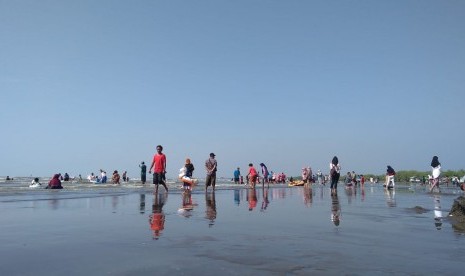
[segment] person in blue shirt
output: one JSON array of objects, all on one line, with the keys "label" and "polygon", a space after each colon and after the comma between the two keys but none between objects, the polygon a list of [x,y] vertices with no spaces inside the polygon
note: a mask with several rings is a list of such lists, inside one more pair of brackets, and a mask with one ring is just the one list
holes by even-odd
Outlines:
[{"label": "person in blue shirt", "polygon": [[234,182],[235,184],[239,184],[240,182],[240,176],[241,176],[240,172],[240,168],[238,167],[234,172]]}]

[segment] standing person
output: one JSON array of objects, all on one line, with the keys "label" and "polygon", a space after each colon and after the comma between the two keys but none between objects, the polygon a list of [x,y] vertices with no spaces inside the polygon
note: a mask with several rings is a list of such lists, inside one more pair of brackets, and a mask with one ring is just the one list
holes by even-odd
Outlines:
[{"label": "standing person", "polygon": [[265,164],[264,163],[260,163],[262,173],[263,177],[262,183],[262,187],[264,187],[265,182],[268,183],[268,181],[269,173],[267,168]]},{"label": "standing person", "polygon": [[362,188],[364,186],[365,180],[364,175],[361,175],[360,181]]},{"label": "standing person", "polygon": [[303,169],[302,167],[302,174],[301,172],[302,180],[305,183],[303,184],[307,184],[307,182],[309,177],[309,173],[308,168],[304,167]]},{"label": "standing person", "polygon": [[[387,189],[396,187],[395,186],[394,178],[395,176],[395,171],[392,167],[388,165],[387,167],[386,176],[386,181],[385,188]],[[390,182],[392,182],[392,185],[390,185]]]},{"label": "standing person", "polygon": [[249,171],[247,176],[249,177],[249,181],[251,184],[253,189],[255,189],[256,182],[258,174],[255,168],[254,168],[252,163],[249,163]]},{"label": "standing person", "polygon": [[127,173],[127,171],[124,171],[122,175],[123,182],[128,182]]},{"label": "standing person", "polygon": [[151,174],[153,167],[153,182],[156,186],[155,191],[155,193],[158,193],[158,188],[159,184],[163,185],[167,193],[168,189],[165,182],[166,166],[166,158],[165,154],[162,153],[163,148],[161,145],[157,145],[156,149],[157,153],[154,155],[153,160],[149,169],[149,174]]},{"label": "standing person", "polygon": [[339,180],[340,175],[341,167],[338,160],[337,156],[334,156],[330,164],[330,170],[331,184],[330,189],[331,187],[331,194],[336,194],[337,192],[337,184]]},{"label": "standing person", "polygon": [[324,185],[324,179],[323,175],[320,170],[318,170],[317,175],[318,181],[320,185]]},{"label": "standing person", "polygon": [[143,160],[139,166],[141,170],[141,180],[142,184],[145,184],[146,180],[146,166],[144,162]]},{"label": "standing person", "polygon": [[214,153],[210,153],[210,155],[209,159],[207,159],[205,163],[206,173],[207,174],[206,179],[205,191],[207,191],[208,187],[211,186],[212,186],[213,191],[215,190],[216,180],[217,162],[215,158],[216,155]]},{"label": "standing person", "polygon": [[240,176],[241,178],[240,170],[239,166],[234,172],[234,182],[235,184],[239,184],[240,182]]},{"label": "standing person", "polygon": [[105,183],[107,182],[107,178],[106,173],[104,170],[100,169],[101,177],[101,183]]},{"label": "standing person", "polygon": [[432,184],[430,190],[431,193],[436,186],[437,188],[440,193],[439,184],[439,179],[441,172],[441,164],[439,161],[437,156],[434,156],[431,162],[432,174],[432,179],[433,177]]}]

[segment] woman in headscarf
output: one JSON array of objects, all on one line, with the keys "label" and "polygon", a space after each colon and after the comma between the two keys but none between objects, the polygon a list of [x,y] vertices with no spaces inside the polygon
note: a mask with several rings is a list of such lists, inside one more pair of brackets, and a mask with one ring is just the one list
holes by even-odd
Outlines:
[{"label": "woman in headscarf", "polygon": [[59,174],[55,174],[51,180],[49,182],[48,186],[45,188],[50,189],[61,189],[64,187],[62,187],[60,179],[59,179],[61,175]]},{"label": "woman in headscarf", "polygon": [[337,184],[339,180],[341,167],[338,160],[337,156],[334,156],[330,164],[330,168],[331,186],[331,194],[336,194],[337,192]]},{"label": "woman in headscarf", "polygon": [[431,193],[436,186],[437,188],[440,193],[439,184],[439,179],[441,172],[441,165],[439,161],[437,156],[434,156],[431,162],[432,172],[432,178],[433,176],[432,184],[430,190]]}]

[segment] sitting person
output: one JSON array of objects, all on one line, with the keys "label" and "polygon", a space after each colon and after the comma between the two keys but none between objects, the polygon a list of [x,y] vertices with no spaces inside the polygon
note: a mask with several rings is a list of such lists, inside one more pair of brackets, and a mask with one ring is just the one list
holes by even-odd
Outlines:
[{"label": "sitting person", "polygon": [[29,187],[34,188],[41,187],[41,183],[39,182],[39,178],[35,177],[37,178],[34,178],[34,179],[29,186]]},{"label": "sitting person", "polygon": [[112,178],[112,183],[115,184],[120,184],[120,176],[117,170],[116,169],[113,173]]},{"label": "sitting person", "polygon": [[58,174],[55,174],[51,180],[49,182],[48,187],[47,185],[46,189],[61,189],[63,188],[61,184],[60,177],[62,175]]}]

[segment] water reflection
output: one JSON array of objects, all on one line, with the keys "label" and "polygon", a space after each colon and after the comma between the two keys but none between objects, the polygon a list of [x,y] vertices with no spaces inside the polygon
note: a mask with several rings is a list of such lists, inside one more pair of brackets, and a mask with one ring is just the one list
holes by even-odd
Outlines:
[{"label": "water reflection", "polygon": [[249,188],[251,189],[247,189],[247,198],[249,205],[249,211],[252,211],[257,205],[257,198],[256,189],[254,188]]},{"label": "water reflection", "polygon": [[356,193],[356,187],[354,186],[348,186],[346,187],[345,188],[345,192],[347,196],[348,202],[348,204],[351,204],[352,202],[353,197],[355,197]]},{"label": "water reflection", "polygon": [[441,200],[440,196],[436,195],[437,196],[434,196],[434,221],[437,230],[441,230],[442,226],[442,219],[443,215],[442,213],[440,200]]},{"label": "water reflection", "polygon": [[183,191],[181,195],[182,201],[182,206],[179,210],[178,208],[178,214],[179,214],[184,217],[188,218],[192,216],[192,212],[194,208],[194,205],[192,199],[192,191],[187,189]]},{"label": "water reflection", "polygon": [[311,207],[313,200],[313,193],[312,188],[307,185],[306,184],[303,188],[303,197],[305,206],[310,207]]},{"label": "water reflection", "polygon": [[140,214],[144,214],[145,212],[145,194],[140,194],[139,203],[139,208]]},{"label": "water reflection", "polygon": [[331,208],[331,220],[334,224],[335,226],[339,226],[340,222],[341,212],[341,208],[339,200],[337,193],[333,193],[331,196],[332,203]]},{"label": "water reflection", "polygon": [[161,194],[155,193],[154,198],[152,206],[152,213],[149,217],[149,221],[151,229],[153,232],[153,239],[154,239],[158,240],[161,235],[164,228],[165,219],[165,215],[163,211],[163,207],[166,202],[168,194],[161,193]]},{"label": "water reflection", "polygon": [[215,192],[213,189],[210,193],[206,192],[205,194],[206,208],[205,215],[206,213],[205,218],[209,220],[209,227],[211,227],[214,225],[216,217],[217,217],[216,204],[215,196]]},{"label": "water reflection", "polygon": [[396,207],[395,193],[395,189],[386,189],[384,190],[387,206],[390,207]]},{"label": "water reflection", "polygon": [[240,190],[236,190],[238,189],[234,190],[234,200],[235,204],[239,206],[240,204]]},{"label": "water reflection", "polygon": [[262,192],[263,198],[262,196],[263,201],[262,199],[261,211],[265,211],[267,208],[269,204],[269,196],[268,198],[269,189],[268,187],[266,188],[262,186]]}]

